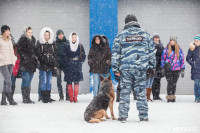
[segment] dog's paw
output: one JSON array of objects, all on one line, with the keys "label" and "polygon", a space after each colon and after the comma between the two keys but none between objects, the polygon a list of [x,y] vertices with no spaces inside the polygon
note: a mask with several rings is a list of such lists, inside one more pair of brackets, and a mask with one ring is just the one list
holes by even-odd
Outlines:
[{"label": "dog's paw", "polygon": [[107,119],[111,119],[108,115],[106,118]]}]

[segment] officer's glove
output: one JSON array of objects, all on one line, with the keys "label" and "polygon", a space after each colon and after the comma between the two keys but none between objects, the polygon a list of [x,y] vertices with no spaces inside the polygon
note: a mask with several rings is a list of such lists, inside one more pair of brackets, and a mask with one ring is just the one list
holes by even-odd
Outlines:
[{"label": "officer's glove", "polygon": [[183,68],[182,70],[181,68],[181,77],[184,78],[185,73]]}]

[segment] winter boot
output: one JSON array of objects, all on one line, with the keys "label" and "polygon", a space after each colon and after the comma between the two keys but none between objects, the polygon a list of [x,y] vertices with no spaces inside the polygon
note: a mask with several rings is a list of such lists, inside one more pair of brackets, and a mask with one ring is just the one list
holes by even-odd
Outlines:
[{"label": "winter boot", "polygon": [[12,92],[8,92],[10,93],[6,93],[6,95],[10,105],[16,105],[18,104],[14,101]]},{"label": "winter boot", "polygon": [[74,87],[74,96],[73,100],[75,103],[78,102],[77,98],[79,90],[79,84],[75,84]]},{"label": "winter boot", "polygon": [[161,101],[163,100],[159,97],[160,96],[156,97],[154,95],[153,100],[161,100]]},{"label": "winter boot", "polygon": [[47,103],[50,102],[50,103],[53,102],[50,95],[51,93],[50,89],[49,91],[48,89],[45,94],[46,95]]},{"label": "winter boot", "polygon": [[64,95],[63,94],[59,94],[60,99],[59,100],[59,101],[63,101],[64,99]]},{"label": "winter boot", "polygon": [[26,101],[30,104],[35,104],[35,102],[30,99],[30,97],[31,87],[27,87],[27,100],[29,101]]},{"label": "winter boot", "polygon": [[66,86],[66,101],[69,101],[70,100],[68,92],[67,85]]},{"label": "winter boot", "polygon": [[173,97],[174,99],[173,95],[167,95],[166,98],[168,103],[173,101]]},{"label": "winter boot", "polygon": [[2,95],[1,105],[7,105],[8,103],[6,101],[6,92],[4,91],[3,90]]},{"label": "winter boot", "polygon": [[146,88],[146,91],[147,101],[152,101],[152,99],[150,99],[150,95],[151,95],[152,88]]},{"label": "winter boot", "polygon": [[118,118],[118,122],[119,121],[122,123],[126,123],[127,122],[126,118]]},{"label": "winter boot", "polygon": [[176,102],[176,96],[172,95],[172,99],[171,102]]},{"label": "winter boot", "polygon": [[117,93],[116,102],[119,102],[120,100],[120,90],[121,90],[119,86],[117,88]]},{"label": "winter boot", "polygon": [[21,87],[22,99],[24,100],[21,102],[26,103],[28,103],[28,99],[27,94],[28,96],[27,92],[28,93],[27,89],[29,88],[25,87]]},{"label": "winter boot", "polygon": [[70,98],[70,102],[73,102],[73,91],[72,84],[69,84],[67,85],[69,97]]},{"label": "winter boot", "polygon": [[142,121],[147,122],[150,120],[147,118],[145,119],[140,119],[140,122],[144,122]]},{"label": "winter boot", "polygon": [[47,97],[46,94],[46,90],[42,90],[41,92],[42,98],[42,102],[44,103],[48,103]]}]

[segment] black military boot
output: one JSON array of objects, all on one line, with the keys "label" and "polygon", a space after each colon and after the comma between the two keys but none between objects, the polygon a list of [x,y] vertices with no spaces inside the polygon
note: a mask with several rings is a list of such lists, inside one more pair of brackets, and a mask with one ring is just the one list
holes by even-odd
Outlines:
[{"label": "black military boot", "polygon": [[8,103],[6,101],[6,92],[4,91],[3,90],[2,95],[1,105],[7,105]]},{"label": "black military boot", "polygon": [[18,104],[14,101],[12,92],[8,92],[10,93],[6,93],[6,96],[8,100],[10,105],[16,105]]},{"label": "black military boot", "polygon": [[126,118],[118,118],[118,122],[119,121],[122,123],[126,123],[127,122]]},{"label": "black military boot", "polygon": [[147,122],[150,120],[148,118],[144,119],[141,118],[140,121],[143,122],[141,121]]}]

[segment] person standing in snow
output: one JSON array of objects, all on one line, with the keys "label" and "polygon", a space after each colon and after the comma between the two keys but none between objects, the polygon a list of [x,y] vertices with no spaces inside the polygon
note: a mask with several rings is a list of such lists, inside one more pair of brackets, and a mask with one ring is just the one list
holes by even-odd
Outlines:
[{"label": "person standing in snow", "polygon": [[92,73],[94,82],[93,93],[94,97],[97,96],[97,95],[99,91],[101,86],[100,85],[100,76],[104,77],[108,77],[110,76],[111,60],[111,51],[109,46],[107,36],[106,38],[100,35],[95,35],[92,40],[92,45],[89,52],[88,57],[88,64],[90,68],[89,72]]},{"label": "person standing in snow", "polygon": [[[64,73],[65,74],[64,79],[67,83],[68,93],[70,100],[71,104],[73,102],[78,102],[77,98],[79,90],[79,82],[82,81],[83,81],[82,64],[84,63],[86,57],[84,48],[82,44],[80,43],[79,42],[79,37],[77,33],[75,32],[71,32],[69,36],[69,45],[64,45],[63,55],[63,59],[65,64]],[[74,83],[74,90],[72,84],[72,83]]]},{"label": "person standing in snow", "polygon": [[11,87],[11,78],[13,70],[13,64],[14,66],[17,59],[15,55],[14,56],[14,51],[12,41],[10,34],[10,27],[6,25],[3,25],[1,28],[1,32],[2,34],[0,36],[0,73],[1,73],[4,80],[3,81],[3,87],[2,96],[1,105],[7,105],[6,98],[6,96],[8,100],[10,105],[17,105],[13,98],[13,93]]},{"label": "person standing in snow", "polygon": [[11,87],[13,95],[14,95],[15,90],[16,78],[21,78],[21,72],[19,68],[20,60],[20,56],[17,51],[18,47],[18,45],[15,41],[12,35],[10,33],[12,40],[11,38],[13,45],[14,53],[17,58],[17,59],[14,66],[13,67],[13,72],[11,78],[11,83],[12,81]]},{"label": "person standing in snow", "polygon": [[190,44],[187,56],[186,58],[187,62],[191,65],[191,79],[194,80],[194,88],[195,102],[199,103],[200,101],[200,34],[195,37],[193,42],[191,43]]},{"label": "person standing in snow", "polygon": [[38,60],[40,62],[39,67],[39,94],[41,91],[42,101],[44,103],[52,102],[52,100],[50,97],[51,89],[52,71],[57,69],[56,66],[56,52],[55,43],[53,40],[54,35],[53,30],[48,27],[46,27],[42,29],[40,33],[40,37],[38,41],[37,40],[36,48]]},{"label": "person standing in snow", "polygon": [[30,27],[26,27],[28,28],[25,28],[24,32],[21,36],[18,41],[18,54],[19,54],[21,59],[20,63],[20,67],[22,79],[21,91],[22,93],[23,103],[28,104],[33,104],[36,102],[34,102],[30,99],[31,85],[32,80],[34,75],[34,72],[36,72],[37,65],[36,54],[36,44],[35,46],[36,41],[35,37],[32,34],[32,28]]},{"label": "person standing in snow", "polygon": [[[56,36],[56,41],[57,57],[57,67],[60,74],[57,78],[57,85],[60,99],[58,100],[60,101],[64,99],[63,91],[62,86],[62,78],[61,80],[62,75],[61,75],[65,68],[65,64],[62,57],[63,57],[63,53],[65,54],[67,53],[64,53],[64,47],[67,45],[69,45],[69,42],[64,35],[64,32],[62,30],[58,30],[56,33],[57,37]],[[69,100],[68,90],[67,89],[67,84],[66,86],[66,100]]]},{"label": "person standing in snow", "polygon": [[115,75],[120,76],[120,82],[121,90],[120,94],[119,111],[119,116],[118,120],[122,122],[122,123],[126,122],[128,115],[130,100],[130,94],[133,87],[136,94],[137,99],[137,103],[136,103],[139,114],[140,121],[148,121],[148,105],[146,95],[146,70],[149,68],[154,69],[156,64],[155,59],[155,47],[152,39],[149,33],[145,30],[141,28],[135,15],[133,14],[128,14],[125,19],[125,26],[123,30],[116,36],[112,50],[112,58],[111,62],[112,66],[112,69],[115,74]]},{"label": "person standing in snow", "polygon": [[156,53],[156,69],[155,74],[156,72],[152,87],[153,100],[162,100],[159,95],[160,95],[161,77],[162,79],[161,72],[161,59],[162,53],[164,48],[162,42],[161,42],[159,34],[155,33],[153,36],[153,40],[155,45]]},{"label": "person standing in snow", "polygon": [[175,36],[171,36],[170,39],[170,41],[166,48],[163,50],[161,59],[161,63],[162,75],[165,75],[168,83],[167,86],[167,97],[166,95],[167,102],[175,102],[176,97],[175,95],[176,89],[176,85],[180,75],[181,74],[182,79],[184,76],[185,65],[184,62],[184,54],[182,50],[178,44],[177,41],[177,37]]}]

